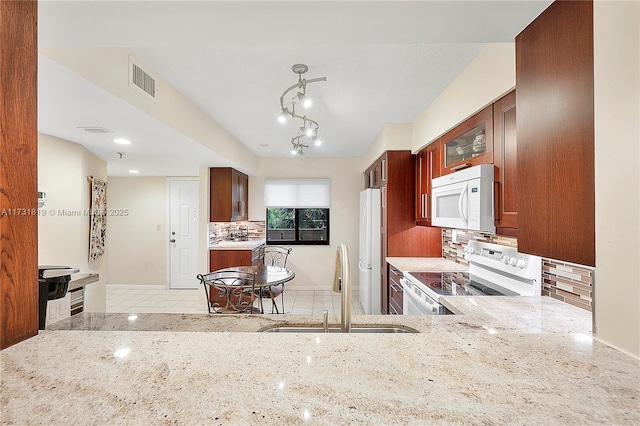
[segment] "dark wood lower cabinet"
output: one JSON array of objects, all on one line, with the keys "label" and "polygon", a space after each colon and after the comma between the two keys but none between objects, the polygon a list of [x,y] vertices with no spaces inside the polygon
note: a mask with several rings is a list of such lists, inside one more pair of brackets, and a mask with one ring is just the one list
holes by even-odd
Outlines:
[{"label": "dark wood lower cabinet", "polygon": [[260,245],[252,250],[210,250],[210,272],[221,269],[238,266],[257,266],[262,263],[264,257],[263,253],[264,249],[264,245]]},{"label": "dark wood lower cabinet", "polygon": [[388,276],[389,298],[389,314],[396,315],[403,315],[403,289],[400,283],[400,280],[403,276],[402,272],[398,270],[394,267],[392,265],[388,265],[388,269],[389,271]]}]

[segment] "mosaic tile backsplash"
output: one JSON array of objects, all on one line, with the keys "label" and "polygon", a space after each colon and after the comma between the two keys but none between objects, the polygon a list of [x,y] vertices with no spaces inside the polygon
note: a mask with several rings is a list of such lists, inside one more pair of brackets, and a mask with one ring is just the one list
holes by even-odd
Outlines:
[{"label": "mosaic tile backsplash", "polygon": [[213,222],[209,223],[209,244],[212,245],[216,244],[221,241],[229,240],[235,235],[239,233],[246,237],[249,240],[259,240],[265,238],[265,221],[242,221],[240,222]]},{"label": "mosaic tile backsplash", "polygon": [[546,295],[592,312],[593,280],[593,269],[586,267],[543,258],[542,263],[542,294]]},{"label": "mosaic tile backsplash", "polygon": [[[588,267],[542,258],[542,294],[592,312],[592,305],[594,270]],[[464,265],[469,265],[464,258],[464,248],[470,239],[517,248],[517,239],[515,238],[464,230],[459,230],[444,228],[442,234],[443,257]],[[455,233],[455,242],[453,242]]]}]

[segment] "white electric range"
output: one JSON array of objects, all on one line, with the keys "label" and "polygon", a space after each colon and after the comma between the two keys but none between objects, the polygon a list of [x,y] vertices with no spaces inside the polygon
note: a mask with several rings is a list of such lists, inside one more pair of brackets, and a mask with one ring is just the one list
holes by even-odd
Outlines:
[{"label": "white electric range", "polygon": [[441,302],[441,297],[449,296],[541,296],[541,257],[520,253],[514,248],[484,242],[470,241],[465,248],[465,259],[469,261],[469,272],[444,273],[436,272],[406,272],[401,280],[403,291],[403,315],[436,315],[447,313]]}]

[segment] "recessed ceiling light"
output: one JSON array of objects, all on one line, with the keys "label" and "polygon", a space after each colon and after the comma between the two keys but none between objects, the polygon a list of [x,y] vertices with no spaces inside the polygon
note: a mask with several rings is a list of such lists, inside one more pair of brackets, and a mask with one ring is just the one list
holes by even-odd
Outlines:
[{"label": "recessed ceiling light", "polygon": [[113,140],[116,143],[124,145],[128,145],[132,143],[133,142],[127,139],[121,138],[117,138]]},{"label": "recessed ceiling light", "polygon": [[136,174],[140,173],[139,172],[138,170],[129,170],[129,173]]},{"label": "recessed ceiling light", "polygon": [[267,147],[270,145],[266,143],[262,143],[258,145],[261,147]]}]

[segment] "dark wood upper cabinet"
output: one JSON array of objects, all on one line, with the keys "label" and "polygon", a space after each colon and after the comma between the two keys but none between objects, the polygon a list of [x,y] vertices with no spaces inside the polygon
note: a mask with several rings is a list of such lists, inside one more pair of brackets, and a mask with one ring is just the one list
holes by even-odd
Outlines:
[{"label": "dark wood upper cabinet", "polygon": [[589,1],[555,1],[516,37],[517,136],[518,226],[518,247],[521,252],[595,267],[594,113],[593,26],[593,3]]},{"label": "dark wood upper cabinet", "polygon": [[495,218],[496,234],[517,237],[518,219],[517,157],[516,105],[516,92],[513,91],[494,103],[494,157],[495,173],[494,178],[495,182],[494,195],[495,206],[494,210]]},{"label": "dark wood upper cabinet", "polygon": [[247,175],[232,168],[210,168],[210,222],[223,222],[248,220],[248,177]]},{"label": "dark wood upper cabinet", "polygon": [[416,200],[415,198],[416,210],[415,217],[417,225],[426,226],[431,226],[431,179],[441,176],[442,161],[441,154],[442,150],[440,138],[418,152],[415,158],[416,163],[415,167],[416,169]]},{"label": "dark wood upper cabinet", "polygon": [[365,184],[365,188],[380,188],[386,184],[387,180],[387,162],[386,153],[385,153],[375,161],[367,169],[364,174]]},{"label": "dark wood upper cabinet", "polygon": [[441,175],[445,175],[467,167],[474,166],[480,164],[493,164],[494,160],[493,155],[493,145],[494,141],[493,128],[493,107],[490,105],[469,118],[442,136],[441,141],[442,152]]}]

